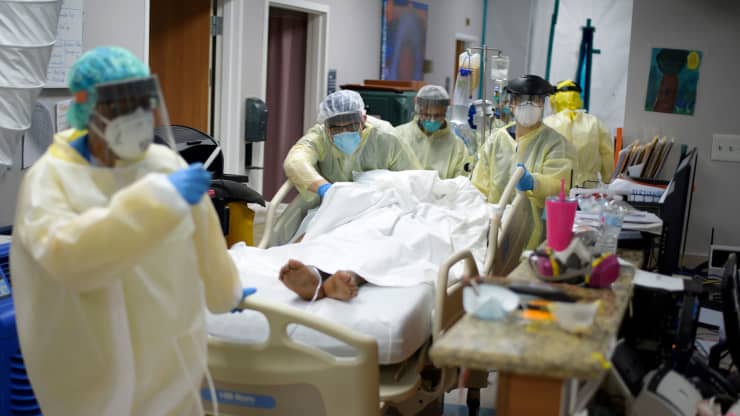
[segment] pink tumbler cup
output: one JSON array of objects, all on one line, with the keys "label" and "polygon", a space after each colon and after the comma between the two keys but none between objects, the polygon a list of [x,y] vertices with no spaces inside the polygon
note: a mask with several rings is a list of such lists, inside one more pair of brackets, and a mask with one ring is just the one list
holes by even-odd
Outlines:
[{"label": "pink tumbler cup", "polygon": [[573,233],[572,231],[574,222],[577,205],[577,201],[573,199],[568,199],[556,197],[550,197],[546,199],[546,216],[547,246],[556,251],[561,251],[566,249],[569,245],[571,241]]}]

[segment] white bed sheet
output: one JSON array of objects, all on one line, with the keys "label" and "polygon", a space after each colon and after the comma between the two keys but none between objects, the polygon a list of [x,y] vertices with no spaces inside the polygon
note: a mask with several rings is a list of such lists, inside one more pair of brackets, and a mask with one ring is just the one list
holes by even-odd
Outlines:
[{"label": "white bed sheet", "polygon": [[[440,181],[435,171],[408,171],[402,172],[372,171],[356,175],[354,183],[338,183],[330,189],[311,223],[302,242],[264,249],[238,244],[229,250],[240,272],[243,285],[257,287],[257,296],[289,304],[376,338],[378,342],[380,363],[387,364],[400,362],[415,352],[430,336],[435,283],[440,264],[453,254],[463,249],[470,249],[480,265],[483,260],[489,221],[493,208],[465,177]],[[309,306],[281,284],[277,279],[280,268],[291,258],[316,266],[330,274],[338,270],[353,270],[369,281],[361,287],[356,298],[347,303],[325,298]],[[237,341],[256,341],[266,338],[267,325],[264,317],[252,312],[233,315],[208,316],[208,329],[211,334]],[[351,349],[340,342],[300,326],[292,335],[294,339],[339,355],[351,355]],[[463,269],[461,264],[451,271],[453,276],[459,276]]]},{"label": "white bed sheet", "polygon": [[[432,284],[426,283],[415,286],[394,288],[376,286],[369,284],[360,289],[357,297],[348,302],[343,302],[332,299],[322,299],[311,304],[298,298],[275,279],[276,284],[260,285],[255,296],[287,304],[306,311],[312,315],[327,319],[335,323],[373,337],[378,341],[379,364],[394,364],[405,360],[421,347],[431,334],[431,324],[434,301],[434,289]],[[247,310],[237,314],[211,315],[207,317],[208,332],[212,335],[235,342],[257,343],[266,339],[269,330],[266,319],[261,313]],[[350,346],[336,339],[305,327],[300,326],[295,328],[288,327],[294,340],[323,350],[337,356],[351,356],[356,353]]]}]

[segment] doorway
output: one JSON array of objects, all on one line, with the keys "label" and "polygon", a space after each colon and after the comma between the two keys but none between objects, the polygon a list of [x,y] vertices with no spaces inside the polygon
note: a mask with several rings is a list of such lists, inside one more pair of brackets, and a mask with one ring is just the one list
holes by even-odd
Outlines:
[{"label": "doorway", "polygon": [[467,48],[466,43],[468,43],[463,40],[461,40],[457,39],[455,45],[455,59],[454,57],[455,69],[454,74],[456,79],[457,75],[459,71],[459,57],[466,49]]},{"label": "doorway", "polygon": [[283,162],[290,148],[304,133],[305,96],[306,88],[306,68],[308,29],[308,13],[275,7],[269,7],[266,103],[269,110],[267,133],[268,138],[264,148],[264,167],[263,194],[266,199],[271,199],[286,179],[283,167]]},{"label": "doorway", "polygon": [[157,74],[165,100],[171,124],[180,124],[196,128],[210,134],[211,91],[210,86],[211,81],[212,43],[210,29],[213,6],[211,1],[195,0],[150,0],[150,23],[149,62],[152,74]]},{"label": "doorway", "polygon": [[[320,101],[325,97],[327,85],[327,41],[330,7],[325,4],[307,0],[217,0],[218,14],[224,17],[224,35],[218,38],[216,53],[218,68],[215,87],[216,128],[224,150],[225,170],[230,173],[248,173],[250,186],[269,199],[275,191],[266,191],[264,181],[268,175],[263,168],[270,165],[265,162],[266,148],[271,147],[272,138],[269,134],[265,142],[252,144],[252,156],[247,158],[244,142],[244,100],[248,97],[260,98],[267,102],[267,98],[269,15],[270,7],[307,13],[307,38],[306,42],[304,107],[301,133],[315,123]],[[282,159],[273,163],[270,172],[281,172]],[[274,117],[272,106],[268,106],[268,121]],[[293,142],[298,139],[300,135],[292,138]]]}]

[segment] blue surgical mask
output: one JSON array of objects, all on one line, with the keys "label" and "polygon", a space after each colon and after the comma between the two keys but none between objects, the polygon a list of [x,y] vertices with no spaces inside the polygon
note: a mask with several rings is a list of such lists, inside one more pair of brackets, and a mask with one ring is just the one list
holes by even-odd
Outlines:
[{"label": "blue surgical mask", "polygon": [[428,133],[433,133],[437,131],[441,126],[442,122],[439,120],[422,120],[422,126],[424,130]]},{"label": "blue surgical mask", "polygon": [[344,132],[333,136],[333,140],[334,144],[339,150],[348,155],[352,154],[356,151],[359,146],[361,139],[360,133],[355,131],[351,132]]}]

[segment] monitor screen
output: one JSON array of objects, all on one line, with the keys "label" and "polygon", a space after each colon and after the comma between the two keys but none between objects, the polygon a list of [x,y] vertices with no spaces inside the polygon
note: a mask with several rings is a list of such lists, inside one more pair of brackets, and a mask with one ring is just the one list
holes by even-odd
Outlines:
[{"label": "monitor screen", "polygon": [[[731,250],[716,249],[716,248],[711,251],[710,262],[709,267],[718,269],[722,269],[726,264],[729,255],[733,253]],[[735,252],[736,257],[740,257],[740,252]]]}]

